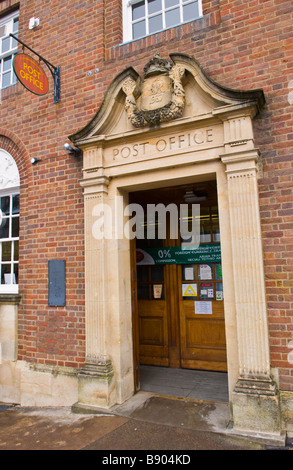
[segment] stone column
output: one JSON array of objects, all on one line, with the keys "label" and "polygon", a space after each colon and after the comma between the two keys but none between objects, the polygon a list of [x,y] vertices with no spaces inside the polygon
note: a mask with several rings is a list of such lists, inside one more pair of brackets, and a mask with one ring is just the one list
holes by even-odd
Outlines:
[{"label": "stone column", "polygon": [[84,152],[84,178],[80,183],[84,190],[85,245],[85,310],[86,332],[86,361],[79,374],[78,407],[92,406],[110,408],[115,402],[115,387],[114,374],[111,360],[107,354],[107,339],[109,319],[107,313],[107,253],[105,245],[105,239],[96,235],[94,223],[97,219],[97,209],[107,202],[108,187],[109,181],[98,167],[100,154],[99,149],[90,149]]},{"label": "stone column", "polygon": [[272,435],[278,435],[280,431],[280,422],[278,393],[270,372],[270,358],[264,275],[262,241],[259,208],[257,178],[259,167],[259,153],[257,149],[247,149],[246,144],[238,140],[246,148],[241,151],[236,143],[233,151],[222,156],[222,161],[226,166],[231,232],[237,332],[239,363],[239,377],[232,398],[234,430],[246,433],[253,432]]}]

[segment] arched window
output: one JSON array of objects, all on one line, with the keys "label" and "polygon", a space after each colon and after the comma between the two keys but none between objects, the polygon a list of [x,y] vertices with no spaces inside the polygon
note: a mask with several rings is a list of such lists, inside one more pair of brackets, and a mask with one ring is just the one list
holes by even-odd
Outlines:
[{"label": "arched window", "polygon": [[0,293],[18,293],[18,274],[19,252],[19,194],[20,180],[17,166],[12,156],[4,150],[0,148]]}]

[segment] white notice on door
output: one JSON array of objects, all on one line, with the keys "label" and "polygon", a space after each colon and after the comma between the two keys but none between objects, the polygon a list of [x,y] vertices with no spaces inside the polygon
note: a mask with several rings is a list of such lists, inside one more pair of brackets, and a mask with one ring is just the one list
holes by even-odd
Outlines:
[{"label": "white notice on door", "polygon": [[195,308],[195,314],[212,314],[212,302],[206,301],[196,301],[194,302]]},{"label": "white notice on door", "polygon": [[212,269],[210,265],[200,265],[200,279],[203,280],[211,280],[212,278]]}]

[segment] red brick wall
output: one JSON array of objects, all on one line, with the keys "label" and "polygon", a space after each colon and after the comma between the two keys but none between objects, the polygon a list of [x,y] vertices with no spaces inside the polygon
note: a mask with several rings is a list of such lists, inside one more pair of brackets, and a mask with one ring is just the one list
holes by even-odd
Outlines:
[{"label": "red brick wall", "polygon": [[[22,158],[26,166],[26,173],[21,174],[23,180],[29,175],[30,180],[22,198],[21,259],[20,279],[23,296],[20,318],[20,358],[52,364],[78,366],[84,360],[84,324],[83,215],[82,194],[78,182],[81,176],[82,163],[65,154],[63,147],[66,138],[89,122],[101,103],[107,87],[118,73],[131,64],[140,74],[145,64],[157,50],[164,56],[176,52],[186,53],[196,58],[209,76],[224,87],[249,90],[262,87],[266,97],[266,105],[255,121],[255,139],[263,157],[264,175],[259,184],[264,250],[272,366],[279,368],[280,385],[283,390],[293,390],[293,367],[288,362],[288,343],[293,337],[293,203],[292,198],[293,106],[288,103],[289,83],[293,78],[293,58],[292,35],[293,14],[291,0],[225,0],[203,1],[203,19],[122,45],[122,12],[120,0],[104,1],[34,1],[20,0],[20,37],[55,65],[62,67],[62,102],[54,105],[52,91],[44,97],[32,96],[18,84],[2,93],[1,116],[1,127],[17,136],[18,147],[24,150]],[[47,307],[47,261],[54,258],[67,259],[67,307]],[[40,17],[40,26],[34,30],[27,30],[30,16]],[[6,0],[0,3],[0,10],[5,11],[18,2]],[[27,162],[32,155],[43,160],[32,169]]]}]

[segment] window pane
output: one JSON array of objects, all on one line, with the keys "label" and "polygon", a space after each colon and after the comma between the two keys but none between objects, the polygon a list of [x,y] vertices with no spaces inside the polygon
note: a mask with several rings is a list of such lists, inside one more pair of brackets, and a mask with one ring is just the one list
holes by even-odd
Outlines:
[{"label": "window pane", "polygon": [[179,1],[180,0],[165,0],[165,7],[166,9],[170,7],[178,5]]},{"label": "window pane", "polygon": [[171,27],[179,24],[180,22],[180,12],[179,8],[175,8],[175,9],[167,11],[166,12],[166,27]]},{"label": "window pane", "polygon": [[1,284],[11,284],[11,264],[3,264],[1,267]]},{"label": "window pane", "polygon": [[137,39],[138,38],[146,35],[146,24],[144,19],[143,21],[133,24],[133,39]]},{"label": "window pane", "polygon": [[14,274],[13,279],[13,284],[18,284],[18,264],[14,264],[13,267]]},{"label": "window pane", "polygon": [[1,208],[3,215],[9,215],[10,213],[10,196],[5,196],[1,198]]},{"label": "window pane", "polygon": [[2,245],[2,260],[0,261],[11,261],[12,249],[11,251],[12,245],[12,243],[10,242],[3,242]]},{"label": "window pane", "polygon": [[2,87],[4,88],[10,86],[11,82],[11,72],[8,72],[2,75]]},{"label": "window pane", "polygon": [[0,239],[9,238],[9,218],[3,218],[0,227]]},{"label": "window pane", "polygon": [[12,213],[14,214],[18,214],[19,212],[19,195],[14,195],[13,198],[13,204]]},{"label": "window pane", "polygon": [[17,18],[15,18],[13,24],[13,30],[14,34],[16,32],[18,32],[19,24],[19,19]]},{"label": "window pane", "polygon": [[183,21],[187,21],[192,20],[198,18],[199,14],[198,9],[198,2],[193,2],[189,4],[183,6]]},{"label": "window pane", "polygon": [[162,14],[149,18],[149,33],[153,33],[162,30],[163,26],[162,21]]},{"label": "window pane", "polygon": [[156,12],[161,11],[162,7],[161,2],[161,0],[149,0],[148,3],[148,14],[151,14]]},{"label": "window pane", "polygon": [[145,2],[143,1],[144,2],[140,2],[134,5],[133,4],[132,11],[132,19],[135,20],[136,20],[145,16]]},{"label": "window pane", "polygon": [[10,37],[5,37],[7,38],[2,39],[2,53],[9,51],[10,47]]},{"label": "window pane", "polygon": [[4,26],[0,26],[0,38],[4,37],[5,35],[6,37],[6,25],[2,25]]},{"label": "window pane", "polygon": [[3,72],[8,71],[6,70],[11,70],[12,64],[12,56],[8,56],[10,57],[4,58],[3,65]]},{"label": "window pane", "polygon": [[12,220],[12,237],[15,238],[19,237],[19,217],[13,217]]},{"label": "window pane", "polygon": [[[15,74],[13,70],[13,67],[12,70],[12,83],[10,84],[16,84],[17,83],[17,79]],[[14,54],[13,58],[15,56]]]},{"label": "window pane", "polygon": [[18,261],[19,259],[19,241],[14,241],[14,261]]},{"label": "window pane", "polygon": [[[17,40],[13,38],[10,39],[12,39],[11,48],[12,49],[13,49],[17,48],[18,44]],[[18,35],[19,34],[15,33],[15,36],[18,37]]]}]

